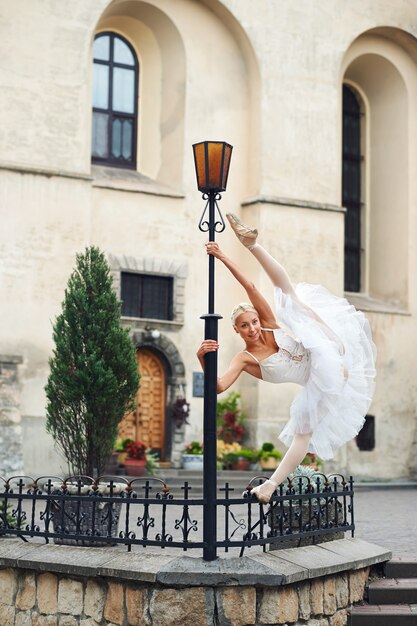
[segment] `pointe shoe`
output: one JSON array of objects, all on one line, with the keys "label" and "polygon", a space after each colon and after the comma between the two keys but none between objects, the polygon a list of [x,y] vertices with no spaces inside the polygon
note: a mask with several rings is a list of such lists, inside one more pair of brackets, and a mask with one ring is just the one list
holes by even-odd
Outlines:
[{"label": "pointe shoe", "polygon": [[[274,492],[279,486],[274,480],[268,479],[263,483],[253,488],[250,492],[251,496],[253,494],[261,504],[268,504]],[[273,486],[273,490],[269,493],[262,493],[261,490],[264,486],[269,484]]]},{"label": "pointe shoe", "polygon": [[237,216],[231,213],[227,213],[226,216],[229,222],[231,227],[235,233],[240,242],[246,247],[250,250],[256,245],[256,241],[258,234],[257,229],[253,229],[247,226],[241,222]]}]

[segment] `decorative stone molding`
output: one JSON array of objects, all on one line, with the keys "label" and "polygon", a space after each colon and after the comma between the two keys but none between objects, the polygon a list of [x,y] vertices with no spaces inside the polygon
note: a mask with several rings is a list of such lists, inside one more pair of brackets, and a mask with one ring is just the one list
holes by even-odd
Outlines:
[{"label": "decorative stone molding", "polygon": [[114,168],[106,166],[92,165],[93,187],[119,190],[173,198],[184,198],[184,193],[170,186],[154,180],[136,171],[119,168]]},{"label": "decorative stone molding", "polygon": [[0,448],[3,452],[0,456],[0,475],[10,475],[23,472],[22,441],[22,433],[20,407],[20,394],[18,374],[18,366],[23,360],[21,356],[17,355],[0,355]]},{"label": "decorative stone molding", "polygon": [[324,203],[320,203],[313,201],[290,198],[286,198],[275,196],[263,195],[259,195],[245,200],[241,203],[241,207],[259,204],[268,204],[286,206],[298,208],[306,208],[318,210],[333,211],[345,213],[347,208],[337,205]]},{"label": "decorative stone molding", "polygon": [[158,337],[153,337],[150,331],[145,330],[137,332],[133,331],[131,334],[134,345],[139,348],[143,348],[147,347],[155,350],[163,355],[168,362],[171,372],[171,377],[167,381],[169,385],[184,386],[186,382],[185,377],[185,365],[175,344],[165,335],[161,332]]}]

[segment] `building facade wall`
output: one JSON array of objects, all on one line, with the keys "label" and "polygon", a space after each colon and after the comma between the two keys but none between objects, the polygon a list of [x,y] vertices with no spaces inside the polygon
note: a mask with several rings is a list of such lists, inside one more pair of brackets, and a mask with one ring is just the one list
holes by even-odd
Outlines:
[{"label": "building facade wall", "polygon": [[[354,441],[344,448],[329,467],[367,476],[409,476],[415,449],[417,387],[412,375],[416,368],[417,286],[413,280],[417,259],[413,234],[417,231],[417,192],[414,178],[417,138],[414,114],[417,91],[417,44],[413,32],[417,9],[409,1],[394,10],[390,1],[319,2],[258,3],[255,13],[253,0],[152,1],[73,0],[70,13],[66,2],[33,0],[29,3],[1,3],[0,45],[2,50],[0,113],[5,122],[0,129],[0,209],[2,217],[0,256],[1,352],[21,357],[19,405],[26,472],[57,471],[60,463],[42,426],[45,414],[44,390],[52,347],[52,322],[59,311],[66,283],[78,253],[88,244],[99,245],[110,257],[126,257],[185,267],[183,317],[177,325],[153,324],[175,345],[185,365],[186,394],[191,403],[191,415],[185,436],[188,441],[202,436],[202,398],[192,398],[192,374],[199,369],[195,353],[204,331],[200,315],[206,312],[206,259],[203,246],[206,236],[197,230],[203,203],[196,189],[191,144],[206,139],[224,139],[234,146],[228,187],[220,206],[259,227],[263,242],[288,268],[294,281],[319,282],[337,294],[343,295],[343,261],[344,213],[341,204],[341,89],[344,79],[362,88],[368,107],[366,172],[366,289],[351,300],[369,316],[379,354],[377,387],[370,413],[376,417],[376,447],[370,452],[359,451]],[[92,45],[95,33],[111,29],[124,35],[136,50],[140,62],[138,172],[108,172],[105,167],[91,167],[91,111]],[[273,387],[245,376],[234,386],[241,394],[253,445],[275,439],[286,419],[296,388],[288,386]],[[229,312],[245,296],[223,267],[217,267],[217,311],[221,313],[219,367],[222,372],[241,343],[230,329]],[[272,299],[272,289],[251,258],[227,229],[218,240]],[[30,436],[36,438],[40,447],[30,446]]]}]

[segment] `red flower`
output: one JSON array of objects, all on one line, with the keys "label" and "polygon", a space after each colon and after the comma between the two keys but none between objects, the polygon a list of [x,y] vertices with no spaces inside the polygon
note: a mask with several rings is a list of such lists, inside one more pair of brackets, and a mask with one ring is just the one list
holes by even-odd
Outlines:
[{"label": "red flower", "polygon": [[220,417],[220,425],[217,431],[218,437],[227,443],[238,442],[243,441],[245,434],[245,430],[239,420],[239,416],[235,412],[231,411],[227,411]]},{"label": "red flower", "polygon": [[130,442],[126,445],[126,449],[128,458],[139,460],[143,460],[146,459],[146,455],[147,445],[139,441],[134,442]]}]

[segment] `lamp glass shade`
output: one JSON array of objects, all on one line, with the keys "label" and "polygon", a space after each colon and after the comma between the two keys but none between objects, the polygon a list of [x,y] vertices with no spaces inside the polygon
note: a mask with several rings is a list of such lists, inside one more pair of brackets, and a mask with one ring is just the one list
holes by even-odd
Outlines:
[{"label": "lamp glass shade", "polygon": [[226,142],[210,141],[206,141],[193,145],[198,190],[204,193],[212,191],[218,192],[226,190],[230,162],[232,150],[232,146]]}]

